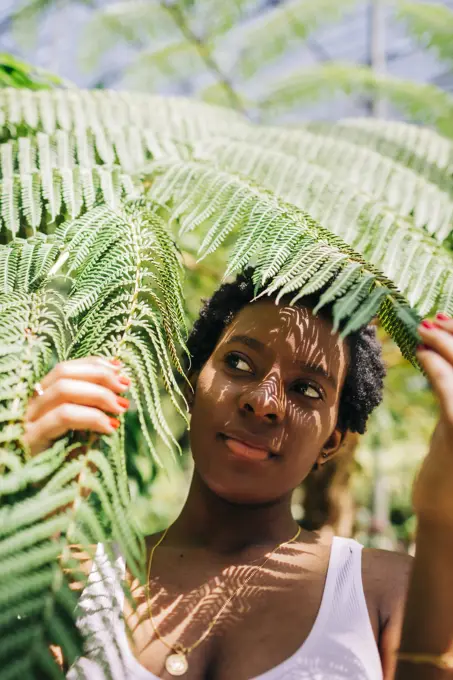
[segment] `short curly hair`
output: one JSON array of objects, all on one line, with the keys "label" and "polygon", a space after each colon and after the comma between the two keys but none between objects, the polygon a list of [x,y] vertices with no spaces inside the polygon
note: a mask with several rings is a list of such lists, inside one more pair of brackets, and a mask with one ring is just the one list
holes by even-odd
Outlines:
[{"label": "short curly hair", "polygon": [[[374,409],[381,403],[383,395],[383,380],[386,374],[380,343],[376,336],[376,326],[366,325],[346,337],[350,353],[350,363],[340,399],[337,427],[343,432],[349,431],[364,434],[367,420]],[[185,368],[191,372],[198,372],[210,357],[223,331],[239,311],[254,299],[253,268],[249,267],[239,274],[234,282],[222,284],[210,299],[203,301],[203,306],[188,338],[187,345],[189,352]],[[302,298],[295,304],[313,309],[328,286],[328,282],[318,291]],[[332,321],[332,313],[333,303],[329,303],[319,310],[319,315]]]}]

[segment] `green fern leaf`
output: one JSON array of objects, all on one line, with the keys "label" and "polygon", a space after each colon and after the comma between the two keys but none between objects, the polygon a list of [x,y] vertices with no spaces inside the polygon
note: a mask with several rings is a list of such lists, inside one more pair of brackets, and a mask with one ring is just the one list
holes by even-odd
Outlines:
[{"label": "green fern leaf", "polygon": [[383,287],[376,287],[371,293],[355,310],[341,332],[340,337],[344,338],[350,333],[357,330],[363,326],[369,324],[372,319],[377,315],[383,299],[390,291]]},{"label": "green fern leaf", "polygon": [[453,193],[450,173],[453,162],[453,142],[430,129],[397,121],[392,121],[376,119],[356,119],[352,118],[343,120],[333,124],[327,123],[307,123],[304,127],[313,133],[345,140],[371,149],[394,160],[424,177],[444,191]]},{"label": "green fern leaf", "polygon": [[306,38],[315,27],[329,19],[337,19],[356,4],[355,0],[344,0],[340,1],[326,0],[319,0],[316,4],[308,3],[304,0],[291,0],[290,2],[270,8],[253,21],[243,30],[238,32],[242,39],[243,49],[238,60],[237,69],[241,76],[248,78],[252,76],[267,63],[275,60],[286,53],[290,44],[295,45]]}]

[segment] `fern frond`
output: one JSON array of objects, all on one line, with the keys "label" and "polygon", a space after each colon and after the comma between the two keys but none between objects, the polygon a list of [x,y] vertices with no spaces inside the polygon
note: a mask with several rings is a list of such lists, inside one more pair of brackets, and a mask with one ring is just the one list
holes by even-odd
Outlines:
[{"label": "fern frond", "polygon": [[34,269],[30,265],[31,254],[23,247],[16,257],[19,263],[16,287],[17,292],[9,292],[0,296],[0,344],[2,357],[7,357],[6,370],[0,371],[0,400],[8,415],[2,425],[1,436],[1,444],[14,451],[22,451],[21,456],[25,454],[21,441],[23,430],[23,416],[25,408],[32,391],[32,385],[41,378],[49,367],[54,354],[62,360],[70,331],[62,315],[62,297],[53,290],[29,292],[23,288],[30,279],[29,273]]},{"label": "fern frond", "polygon": [[[40,132],[35,140],[25,137],[1,145],[1,178],[0,182],[1,210],[1,226],[0,233],[10,231],[13,238],[25,231],[27,223],[35,236],[37,229],[48,230],[57,217],[68,216],[73,218],[78,216],[83,209],[88,209],[99,199],[111,207],[117,206],[122,198],[140,194],[139,183],[128,178],[119,165],[100,165],[95,162],[95,155],[98,150],[91,139],[81,130],[74,137],[63,131],[57,131],[52,138]],[[19,215],[23,217],[21,226]],[[105,144],[100,152],[105,151]],[[110,155],[114,157],[113,148]]]},{"label": "fern frond", "polygon": [[366,119],[352,118],[342,120],[336,123],[308,123],[302,126],[315,134],[347,140],[352,143],[364,146],[392,159],[419,174],[438,186],[443,191],[453,195],[453,188],[451,180],[453,169],[453,141],[441,135],[430,129],[397,121],[392,121],[370,118]]},{"label": "fern frond", "polygon": [[[395,310],[401,306],[415,319],[420,316],[410,308],[407,301],[394,284],[337,236],[323,227],[304,212],[280,200],[270,192],[251,184],[249,180],[199,163],[180,163],[156,164],[152,169],[154,179],[148,194],[160,203],[167,204],[171,213],[171,220],[179,223],[181,231],[196,229],[205,233],[199,253],[201,257],[215,250],[231,234],[234,238],[234,245],[225,277],[250,263],[257,265],[257,277],[261,277],[261,287],[268,281],[264,294],[282,289],[286,293],[295,290],[325,267],[331,272],[333,259],[341,270],[351,262],[360,263],[359,280],[352,283],[354,291],[361,290],[365,279],[371,285],[364,290],[370,293],[378,286],[385,287]],[[280,271],[274,282],[267,280],[271,263],[263,262],[262,253],[271,253],[281,248],[281,227],[284,223],[286,239],[292,231],[291,249],[285,260],[280,260]],[[400,348],[411,361],[417,338],[411,329],[400,329]],[[351,323],[355,323],[354,308],[352,312]],[[319,283],[325,279],[319,272]],[[358,312],[363,319],[363,307]]]},{"label": "fern frond", "polygon": [[[0,462],[2,469],[0,492],[6,504],[0,511],[1,519],[0,540],[1,568],[5,573],[0,590],[3,628],[0,656],[3,665],[7,662],[5,655],[14,645],[19,649],[22,643],[17,626],[17,611],[21,609],[23,600],[41,601],[40,615],[32,616],[30,608],[27,615],[27,631],[43,644],[51,640],[64,648],[68,659],[81,655],[81,647],[75,634],[72,648],[67,639],[76,632],[65,625],[60,629],[55,623],[62,606],[67,611],[68,605],[60,601],[67,585],[61,569],[54,564],[56,555],[62,553],[62,566],[68,563],[69,542],[79,543],[108,542],[109,537],[82,495],[82,489],[91,488],[102,500],[102,512],[112,536],[128,559],[136,576],[142,578],[143,547],[138,540],[134,519],[128,515],[129,495],[121,432],[112,438],[93,436],[81,451],[79,441],[69,446],[68,437],[58,440],[53,449],[28,460],[22,446],[23,414],[33,383],[49,370],[50,361],[55,355],[59,360],[69,358],[67,324],[65,314],[68,304],[57,292],[40,288],[30,294],[33,279],[38,287],[39,275],[48,264],[45,236],[34,242],[16,240],[12,246],[3,247],[1,252],[12,251],[18,263],[16,276],[8,281],[8,286],[20,292],[7,293],[0,298],[0,403],[4,404],[0,442]],[[142,240],[149,250],[142,248],[139,254],[145,258],[153,249],[159,252],[158,244],[164,234],[152,237],[144,228]],[[31,493],[31,485],[47,479],[51,478],[41,491],[22,502],[11,503],[14,494]],[[33,647],[27,649],[28,663],[39,669],[40,659]],[[24,585],[18,588],[16,563],[20,564]],[[156,389],[152,395],[152,403],[157,416],[161,415],[156,402],[158,395]],[[65,460],[71,449],[83,452],[74,460]],[[56,543],[51,537],[57,526],[63,537]],[[68,247],[72,234],[70,229],[62,230]],[[55,521],[47,522],[48,513],[60,511]],[[98,470],[96,477],[90,473],[89,467],[94,461]],[[160,338],[160,353],[167,351],[166,341]],[[143,357],[150,353],[145,343],[140,349]],[[61,514],[61,507],[71,505],[71,511]],[[162,252],[167,256],[171,249],[166,242]],[[171,332],[171,319],[165,321]],[[160,313],[165,313],[165,298]],[[52,260],[60,252],[57,247]],[[171,275],[164,282],[169,286]],[[152,268],[151,262],[147,261],[148,270]],[[53,279],[46,279],[45,286]],[[95,246],[92,255],[97,256]]]},{"label": "fern frond", "polygon": [[[113,5],[98,9],[94,14],[88,25],[84,41],[89,46],[81,52],[82,66],[93,67],[100,57],[117,44],[118,40],[123,40],[130,45],[137,45],[145,51],[150,39],[155,43],[159,41],[171,44],[181,39],[181,31],[171,12],[164,2],[147,2],[143,0],[132,0],[128,2],[117,2]],[[234,27],[240,20],[256,11],[256,0],[236,0],[226,3],[215,0],[186,4],[181,7],[187,24],[194,27],[199,35],[208,36],[211,43]],[[187,39],[180,42],[181,49],[191,50],[191,44]],[[163,74],[168,71],[162,69]]]},{"label": "fern frond", "polygon": [[[247,174],[259,160],[258,147],[265,147],[322,167],[334,177],[347,177],[347,183],[355,186],[374,200],[381,202],[398,212],[402,216],[413,219],[416,226],[423,227],[439,241],[445,240],[451,232],[453,212],[453,196],[400,163],[366,147],[329,136],[316,135],[304,130],[289,130],[274,128],[256,128],[244,132],[245,144],[242,149],[242,157],[245,163],[242,173]],[[214,141],[197,145],[197,148],[213,148],[218,142]],[[240,153],[240,145],[236,145],[231,152],[230,156]],[[255,152],[248,158],[249,144],[255,145]],[[225,140],[219,140],[218,144],[220,148],[226,148]]]},{"label": "fern frond", "polygon": [[449,61],[453,66],[453,47],[452,43],[453,27],[453,12],[450,7],[440,3],[412,2],[405,0],[397,0],[396,6],[397,10],[397,16],[404,21],[408,30],[418,41],[422,46],[427,47],[436,52],[441,60]]},{"label": "fern frond", "polygon": [[[133,575],[144,580],[145,544],[133,515],[126,459],[126,418],[112,436],[71,432],[31,459],[23,440],[24,412],[34,384],[55,362],[94,354],[120,358],[131,381],[130,391],[144,439],[158,464],[161,447],[177,448],[176,438],[167,421],[162,395],[187,420],[185,400],[176,379],[186,335],[181,269],[186,253],[199,246],[200,258],[230,247],[225,279],[249,264],[254,265],[255,298],[271,294],[294,303],[305,295],[324,289],[314,313],[333,302],[334,327],[344,337],[376,317],[414,365],[419,318],[437,308],[453,314],[452,143],[435,133],[400,123],[347,121],[288,130],[250,125],[234,112],[182,99],[108,92],[26,92],[0,91],[1,217],[10,242],[0,248],[0,663],[7,673],[13,673],[10,656],[24,656],[23,674],[49,678],[57,667],[46,652],[49,641],[61,645],[68,660],[77,654],[80,641],[74,633],[74,600],[66,596],[69,589],[67,573],[81,571],[72,544],[87,546],[100,541],[112,553],[110,541],[116,541]],[[248,6],[248,0],[237,0],[239,12]],[[279,10],[303,5],[295,0]],[[26,616],[22,624],[16,617],[19,610]]]},{"label": "fern frond", "polygon": [[267,88],[266,96],[261,99],[259,105],[266,119],[290,111],[304,103],[318,100],[340,94],[364,95],[387,99],[413,121],[435,126],[440,133],[453,138],[453,96],[433,84],[422,84],[387,75],[378,74],[367,66],[347,63],[331,62],[313,68],[293,71]]},{"label": "fern frond", "polygon": [[[412,305],[417,304],[421,316],[430,312],[442,287],[446,272],[453,266],[453,259],[449,250],[406,217],[402,216],[396,209],[378,201],[370,194],[357,188],[339,173],[327,171],[313,164],[283,153],[266,149],[259,145],[219,140],[213,140],[196,145],[195,154],[234,174],[243,173],[285,200],[306,211],[331,231],[339,236],[366,259],[380,269],[405,294]],[[269,255],[275,274],[282,265],[281,254],[288,250],[287,241],[293,247],[286,225],[281,228],[282,234]],[[419,277],[422,262],[425,270],[429,263],[430,277]],[[427,254],[431,254],[430,261],[426,260]],[[290,149],[296,149],[295,143]]]},{"label": "fern frond", "polygon": [[18,250],[9,247],[0,246],[0,268],[1,276],[0,295],[4,295],[13,291],[14,289],[16,277],[17,264]]},{"label": "fern frond", "polygon": [[127,2],[118,2],[98,9],[93,13],[85,30],[84,48],[81,52],[82,67],[92,69],[102,55],[117,44],[119,39],[123,39],[130,44],[138,43],[142,45],[152,38],[158,40],[165,36],[169,38],[178,36],[178,30],[165,8],[158,2],[151,3],[147,0],[127,0]]},{"label": "fern frond", "polygon": [[[73,497],[67,491],[54,497],[34,498],[21,502],[12,502],[16,494],[30,493],[31,487],[56,470],[63,462],[68,450],[66,437],[59,441],[50,451],[29,460],[22,439],[24,428],[23,415],[35,381],[40,379],[49,369],[54,356],[63,359],[70,333],[62,312],[63,297],[53,290],[29,291],[33,280],[33,272],[42,272],[47,255],[39,251],[47,244],[21,244],[16,242],[13,247],[1,247],[2,255],[10,251],[18,264],[16,276],[10,277],[9,290],[0,296],[0,402],[3,406],[0,448],[0,495],[2,499],[0,539],[0,569],[3,573],[0,597],[2,603],[0,659],[3,668],[11,666],[11,649],[25,649],[21,635],[25,627],[27,634],[27,673],[41,673],[32,642],[47,648],[49,641],[50,620],[58,614],[59,606],[55,599],[55,591],[63,587],[66,609],[71,601],[74,607],[77,601],[61,577],[60,569],[54,563],[62,545],[51,539],[55,531],[63,531],[69,523],[68,516],[61,516],[49,522],[44,521],[47,513],[59,508]],[[73,646],[66,650],[69,658],[73,658],[82,652],[82,641],[77,631],[65,628],[61,631],[53,629],[53,642],[71,639]]]},{"label": "fern frond", "polygon": [[151,92],[156,90],[159,84],[167,79],[180,82],[189,77],[195,77],[206,69],[205,63],[193,44],[183,39],[178,39],[173,42],[167,42],[141,51],[136,58],[125,70],[124,80],[127,85],[143,87],[143,82],[147,83],[146,89]]},{"label": "fern frond", "polygon": [[228,35],[228,40],[235,44],[242,44],[242,49],[238,51],[239,57],[237,61],[235,70],[244,78],[250,78],[266,64],[277,59],[287,53],[289,47],[295,47],[303,40],[317,27],[325,22],[337,20],[357,4],[356,0],[319,0],[315,3],[306,2],[306,0],[292,0],[269,8],[244,26],[239,26]]},{"label": "fern frond", "polygon": [[24,134],[23,125],[26,129],[25,133],[36,133],[41,131],[52,135],[57,129],[66,131],[88,129],[98,137],[104,132],[104,136],[114,139],[119,129],[133,127],[139,130],[151,130],[163,132],[177,139],[184,140],[198,139],[215,131],[221,133],[227,130],[233,125],[243,123],[243,117],[235,111],[221,107],[216,107],[182,97],[170,97],[104,90],[58,90],[34,92],[7,88],[0,91],[0,132],[2,139],[8,140]]},{"label": "fern frond", "polygon": [[254,16],[258,10],[256,0],[233,0],[227,3],[217,0],[209,0],[205,2],[194,3],[193,9],[195,23],[203,27],[203,33],[216,39],[225,34],[231,29],[235,27],[240,21]]},{"label": "fern frond", "polygon": [[[108,463],[105,449],[100,457],[95,455],[92,447],[88,446],[89,453],[63,465],[50,482],[38,493],[24,501],[0,508],[2,526],[0,534],[1,571],[4,572],[0,589],[0,600],[2,604],[0,658],[4,667],[11,664],[8,655],[13,645],[16,649],[24,648],[21,633],[25,626],[29,635],[26,656],[30,672],[39,677],[43,674],[39,649],[53,643],[62,647],[66,659],[71,663],[83,654],[82,637],[77,629],[68,625],[76,614],[77,597],[69,588],[66,572],[77,570],[83,585],[85,577],[78,569],[79,563],[72,555],[71,545],[74,539],[86,546],[97,541],[104,542],[107,548],[109,538],[86,500],[80,494],[82,485],[98,493],[103,499],[103,510],[109,521],[113,535],[130,559],[133,571],[137,574],[136,564],[141,562],[143,555],[134,534],[134,526],[121,505],[118,487]],[[95,460],[98,470],[96,477],[87,471],[87,463]],[[46,670],[59,678],[57,666],[51,662]],[[67,442],[60,440],[60,449],[65,456],[68,451]],[[24,465],[24,471],[37,464],[33,459]],[[47,520],[48,513],[57,512],[57,516]],[[105,474],[105,465],[109,471],[108,483]],[[62,513],[61,508],[69,504],[69,508]],[[70,474],[62,475],[68,469]],[[59,537],[54,537],[57,530]]]},{"label": "fern frond", "polygon": [[12,87],[17,88],[26,88],[32,90],[46,89],[58,85],[63,85],[63,79],[60,78],[44,69],[34,66],[16,58],[7,53],[0,53],[0,88]]},{"label": "fern frond", "polygon": [[[129,367],[133,381],[131,389],[151,451],[156,455],[156,450],[148,433],[153,428],[170,448],[177,444],[164,417],[160,406],[159,385],[159,368],[163,373],[164,383],[177,410],[185,417],[179,399],[183,397],[173,374],[173,365],[182,373],[178,355],[180,348],[185,346],[184,340],[185,332],[182,290],[176,251],[162,220],[154,214],[151,204],[139,201],[125,204],[120,211],[114,212],[105,206],[93,209],[81,219],[58,228],[55,237],[64,244],[69,254],[65,272],[75,280],[65,307],[66,313],[78,327],[70,353],[74,357],[96,354],[122,357]],[[151,429],[146,416],[146,412],[151,421]]]}]

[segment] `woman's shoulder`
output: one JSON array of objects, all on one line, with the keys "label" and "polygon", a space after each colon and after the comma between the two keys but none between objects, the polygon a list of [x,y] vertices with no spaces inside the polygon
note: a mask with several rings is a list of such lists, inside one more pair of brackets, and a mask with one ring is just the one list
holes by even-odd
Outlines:
[{"label": "woman's shoulder", "polygon": [[381,627],[385,627],[391,619],[400,618],[402,615],[413,561],[413,557],[405,553],[381,549],[364,547],[362,555],[362,575],[364,591],[368,602],[373,602],[378,612]]},{"label": "woman's shoulder", "polygon": [[[402,552],[383,549],[363,547],[363,559],[362,573],[372,581],[387,582],[392,581],[396,587],[407,582],[413,562],[412,556]],[[393,578],[388,578],[391,574]]]}]

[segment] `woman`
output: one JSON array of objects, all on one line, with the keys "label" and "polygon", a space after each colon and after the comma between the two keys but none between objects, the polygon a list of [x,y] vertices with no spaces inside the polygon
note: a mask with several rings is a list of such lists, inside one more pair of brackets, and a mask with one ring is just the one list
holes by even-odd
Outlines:
[{"label": "woman", "polygon": [[[384,372],[373,328],[365,328],[342,341],[332,330],[331,307],[325,307],[315,316],[312,311],[322,290],[292,306],[266,297],[251,303],[254,294],[249,271],[232,283],[222,286],[205,306],[188,342],[192,357],[190,379],[192,384],[190,441],[195,467],[188,497],[179,517],[165,533],[147,537],[150,565],[149,591],[131,583],[138,606],[136,612],[123,600],[115,579],[126,574],[121,555],[112,569],[99,544],[90,582],[82,596],[80,626],[91,636],[90,650],[70,671],[67,678],[103,679],[102,663],[106,656],[121,678],[151,680],[182,675],[190,680],[297,680],[306,678],[388,680],[394,677],[411,561],[407,555],[363,548],[353,540],[326,537],[300,529],[291,514],[291,493],[316,466],[323,465],[340,452],[347,430],[363,432],[368,415],[380,400]],[[57,366],[42,380],[43,394],[32,399],[27,414],[26,440],[36,453],[70,428],[112,433],[115,421],[105,413],[122,413],[128,405],[119,395],[128,380],[121,381],[120,367],[99,358],[85,358]],[[439,528],[447,519],[449,496],[443,485],[448,466],[446,448],[452,445],[453,418],[444,407],[453,389],[453,321],[436,319],[436,328],[420,327],[421,337],[436,351],[417,350],[441,404],[442,412],[435,450],[431,449],[417,483],[415,502],[418,517]],[[414,662],[400,661],[413,678],[441,678],[434,666],[428,668],[429,675],[420,675]],[[445,648],[436,648],[439,629],[433,642],[426,633],[427,646],[408,651],[444,652]],[[418,635],[417,613],[412,612],[407,644]],[[92,603],[101,601],[113,630],[93,610]],[[133,630],[133,639],[127,641],[121,611]],[[447,465],[438,480],[436,456]],[[442,555],[441,567],[453,561]],[[411,598],[421,605],[418,592]]]}]

